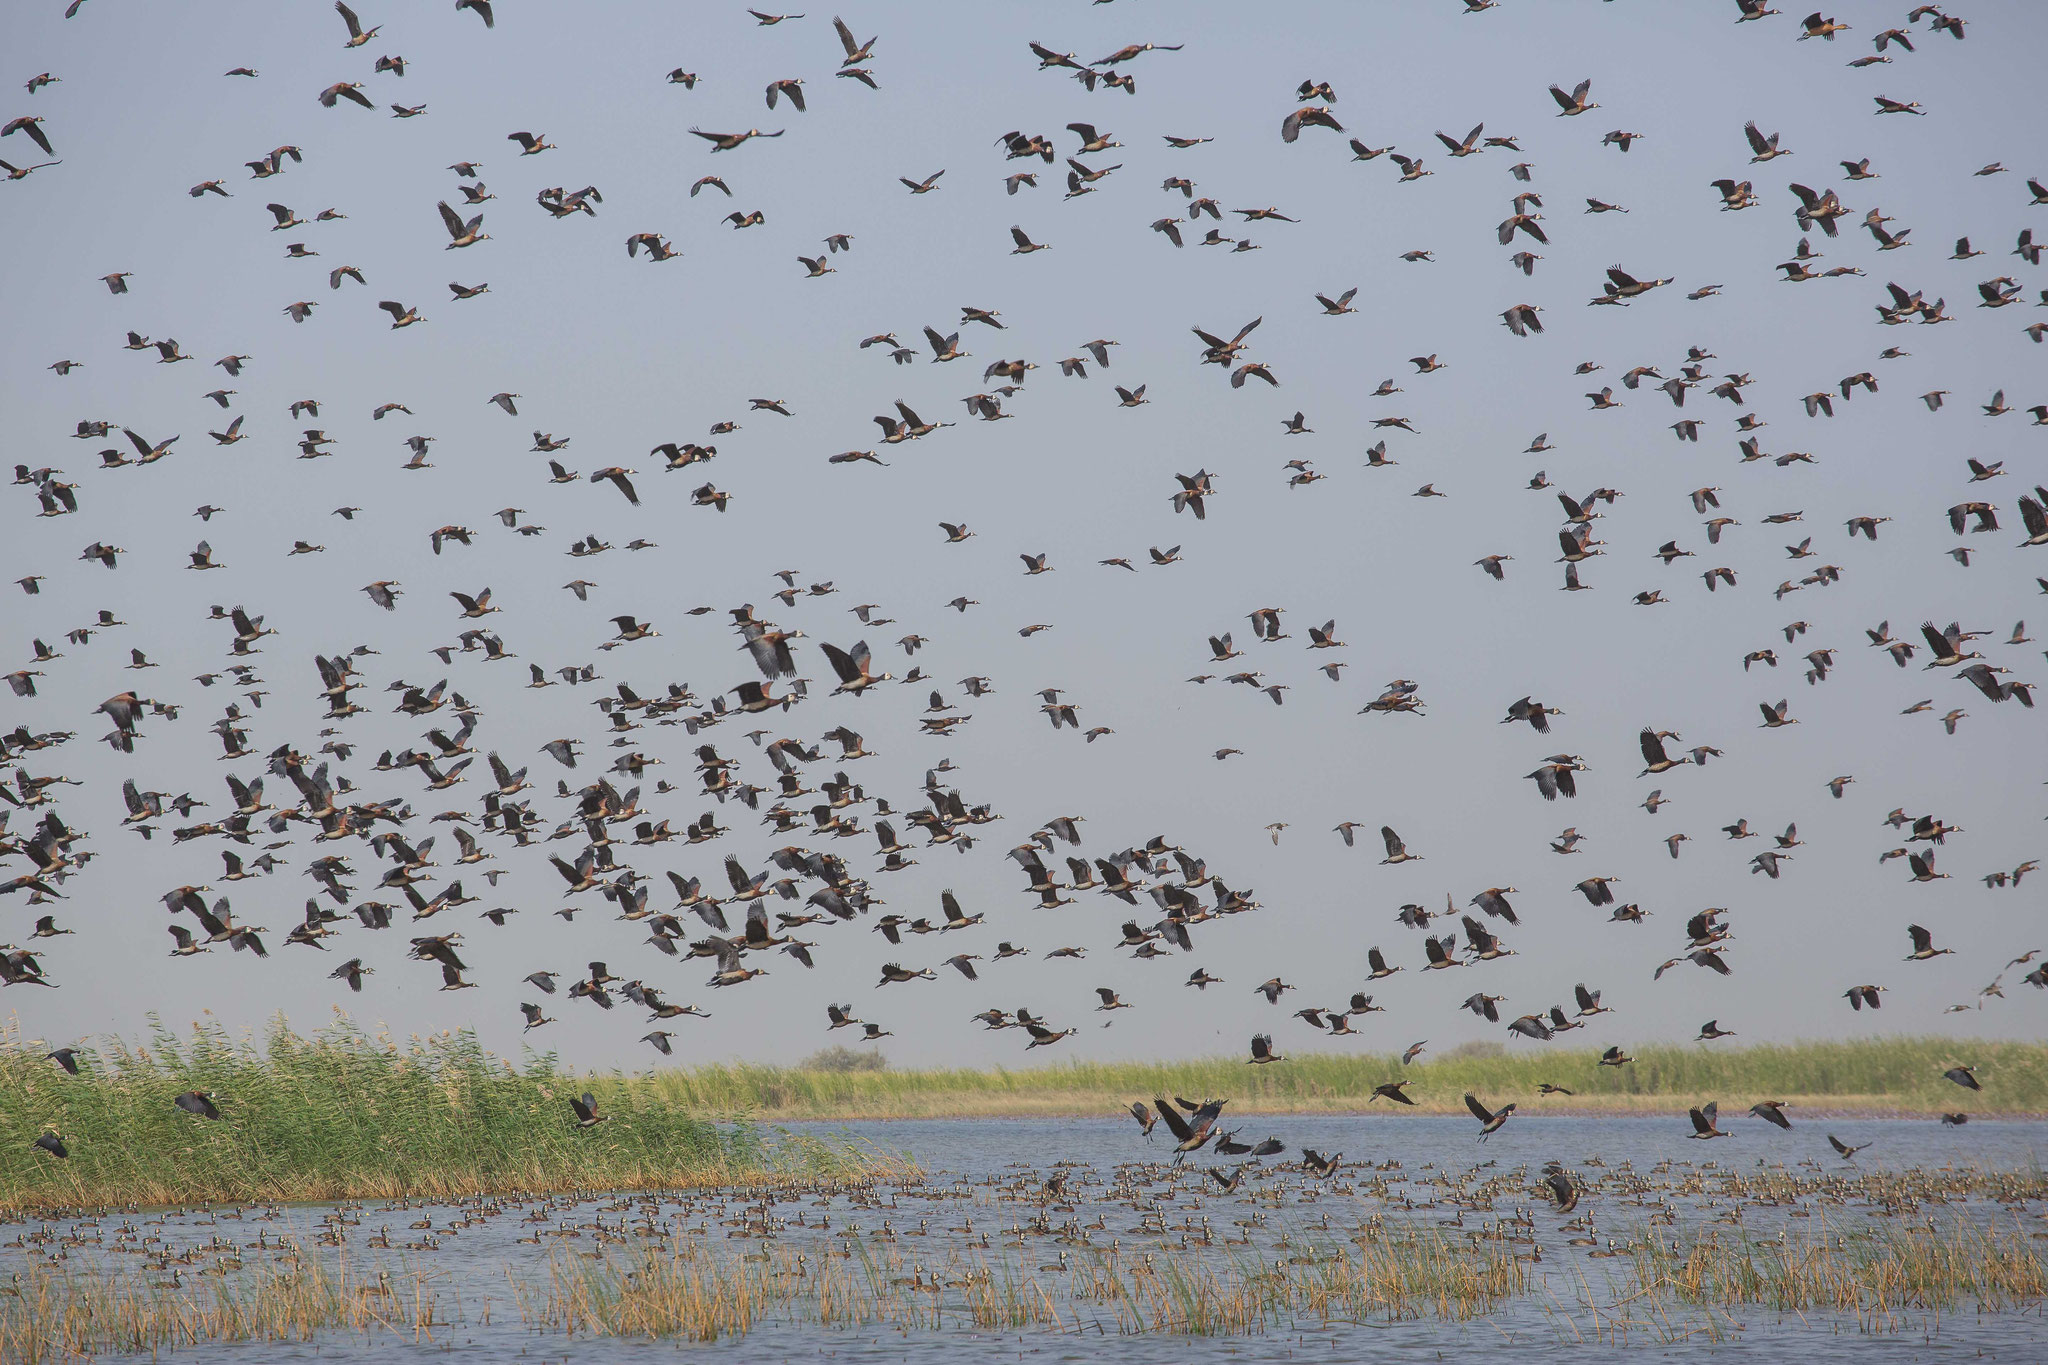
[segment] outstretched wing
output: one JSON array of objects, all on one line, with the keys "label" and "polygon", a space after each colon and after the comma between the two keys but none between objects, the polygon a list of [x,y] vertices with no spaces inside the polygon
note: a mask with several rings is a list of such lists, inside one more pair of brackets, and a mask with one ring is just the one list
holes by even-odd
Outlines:
[{"label": "outstretched wing", "polygon": [[1178,1140],[1185,1141],[1191,1137],[1193,1130],[1173,1105],[1164,1099],[1155,1099],[1155,1111]]},{"label": "outstretched wing", "polygon": [[1646,763],[1653,766],[1669,761],[1661,739],[1653,729],[1646,727],[1639,734],[1639,744]]}]

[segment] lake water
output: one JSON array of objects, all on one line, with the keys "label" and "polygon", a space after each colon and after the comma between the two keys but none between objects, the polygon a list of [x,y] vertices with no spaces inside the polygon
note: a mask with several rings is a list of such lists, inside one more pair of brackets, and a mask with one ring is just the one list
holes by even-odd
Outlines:
[{"label": "lake water", "polygon": [[[360,1207],[340,1231],[352,1276],[388,1269],[407,1300],[417,1273],[434,1299],[436,1326],[420,1337],[334,1331],[307,1343],[252,1342],[179,1349],[182,1359],[378,1361],[435,1355],[490,1362],[619,1359],[706,1353],[721,1359],[971,1362],[1116,1359],[1120,1362],[1460,1360],[1508,1349],[1520,1360],[1583,1362],[1642,1358],[1783,1361],[2048,1360],[2048,1325],[2040,1308],[1870,1313],[1784,1312],[1748,1304],[1718,1312],[1615,1302],[1629,1282],[1632,1260],[1592,1254],[1646,1237],[1740,1230],[1751,1239],[1852,1236],[1865,1227],[1965,1220],[1998,1229],[2048,1257],[2048,1200],[2037,1198],[2048,1123],[2024,1121],[1799,1120],[1788,1133],[1748,1117],[1724,1116],[1727,1141],[1691,1142],[1684,1117],[1518,1117],[1483,1144],[1466,1117],[1365,1115],[1255,1117],[1231,1123],[1246,1144],[1275,1135],[1288,1152],[1253,1164],[1234,1195],[1204,1174],[1241,1164],[1204,1152],[1175,1172],[1164,1126],[1148,1142],[1129,1119],[913,1121],[789,1126],[810,1136],[847,1137],[916,1158],[925,1180],[860,1195],[677,1195]],[[1461,1242],[1502,1234],[1526,1268],[1527,1289],[1465,1323],[1436,1316],[1346,1322],[1269,1316],[1259,1332],[1213,1336],[1127,1333],[1134,1320],[1079,1288],[1094,1270],[1137,1266],[1148,1253],[1244,1275],[1343,1256],[1367,1225]],[[745,1336],[707,1343],[569,1335],[531,1316],[547,1295],[550,1261],[573,1275],[607,1255],[628,1266],[644,1248],[695,1248],[735,1269],[767,1258],[888,1281],[949,1283],[930,1298],[946,1327],[827,1326],[771,1312]],[[227,1218],[204,1214],[102,1216],[85,1222],[0,1225],[0,1277],[59,1254],[71,1268],[100,1263],[161,1279],[149,1258],[225,1240],[248,1267],[281,1232],[311,1240],[332,1208],[300,1206]],[[996,1266],[1041,1288],[1063,1323],[992,1332],[968,1326],[957,1277],[976,1265]],[[1585,1190],[1575,1214],[1555,1213],[1536,1188],[1541,1166],[1560,1161]],[[1338,1174],[1318,1180],[1301,1170],[1301,1148],[1344,1154]],[[1827,1133],[1867,1148],[1846,1162],[1828,1146]],[[179,1270],[191,1293],[204,1255]],[[1042,1188],[1056,1168],[1066,1179],[1061,1195]]]}]

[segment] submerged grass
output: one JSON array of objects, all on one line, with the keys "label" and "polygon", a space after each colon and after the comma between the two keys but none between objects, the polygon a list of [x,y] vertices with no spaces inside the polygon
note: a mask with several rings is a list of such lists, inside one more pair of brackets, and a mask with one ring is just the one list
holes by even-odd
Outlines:
[{"label": "submerged grass", "polygon": [[[1284,1259],[1189,1247],[1148,1252],[1093,1248],[1041,1265],[1043,1253],[956,1252],[933,1264],[860,1244],[814,1256],[768,1243],[760,1251],[664,1238],[587,1255],[559,1248],[532,1275],[512,1275],[509,1298],[524,1331],[561,1336],[716,1341],[772,1324],[841,1329],[1024,1331],[1231,1336],[1396,1320],[1476,1321],[1548,1289],[1545,1262],[1505,1226],[1460,1236],[1375,1222],[1344,1241],[1294,1247]],[[1919,1315],[2034,1308],[2048,1298],[2048,1271],[2024,1234],[1955,1218],[1842,1232],[1823,1227],[1761,1239],[1725,1229],[1655,1234],[1638,1242],[1602,1295],[1571,1260],[1560,1269],[1591,1318],[1583,1329],[1567,1307],[1571,1332],[1603,1341],[1646,1332],[1667,1342],[1742,1330],[1726,1310],[1748,1307],[1827,1315],[1877,1331],[1925,1330]],[[431,1341],[440,1328],[491,1323],[491,1301],[459,1303],[432,1274],[358,1267],[286,1241],[267,1263],[218,1262],[192,1276],[165,1280],[163,1270],[61,1268],[31,1258],[0,1293],[0,1359],[28,1362],[236,1341],[309,1341],[341,1333]]]},{"label": "submerged grass", "polygon": [[[717,1126],[689,1102],[622,1075],[570,1075],[544,1055],[520,1067],[491,1055],[468,1030],[400,1041],[364,1032],[344,1017],[308,1037],[277,1020],[262,1038],[233,1038],[220,1026],[203,1022],[182,1035],[158,1024],[146,1045],[114,1043],[80,1056],[82,1075],[67,1075],[14,1032],[0,1037],[0,1208],[446,1196],[492,1191],[634,1190],[729,1184],[788,1175],[854,1175],[870,1163],[846,1150],[792,1137],[771,1143],[749,1124]],[[593,1091],[609,1121],[582,1131],[571,1121],[568,1096]],[[171,1098],[190,1089],[213,1095],[223,1118],[212,1122],[181,1111]],[[41,1132],[59,1133],[71,1155],[62,1161],[29,1144]]]},{"label": "submerged grass", "polygon": [[244,1270],[239,1265],[212,1278],[168,1280],[158,1271],[59,1270],[34,1260],[13,1274],[0,1300],[0,1360],[32,1365],[45,1360],[74,1360],[109,1352],[156,1354],[190,1345],[252,1341],[305,1341],[340,1330],[421,1340],[446,1323],[436,1319],[437,1296],[420,1276],[354,1275],[339,1257],[329,1263],[304,1255]]},{"label": "submerged grass", "polygon": [[1528,1289],[1527,1270],[1508,1245],[1463,1243],[1432,1235],[1384,1229],[1358,1235],[1353,1244],[1274,1261],[1194,1250],[1136,1253],[1093,1250],[1060,1264],[1033,1267],[1029,1257],[972,1255],[907,1269],[894,1258],[879,1260],[864,1247],[818,1260],[784,1250],[737,1256],[700,1247],[647,1247],[597,1260],[561,1255],[550,1261],[548,1283],[521,1289],[521,1316],[529,1323],[577,1335],[686,1338],[701,1341],[744,1334],[762,1319],[853,1328],[878,1323],[903,1329],[1086,1330],[1184,1335],[1240,1335],[1304,1323],[1433,1317],[1467,1322]]},{"label": "submerged grass", "polygon": [[[1388,1112],[1464,1112],[1461,1096],[1469,1089],[1495,1102],[1518,1101],[1526,1111],[1660,1112],[1710,1099],[1779,1099],[1808,1108],[1926,1114],[1959,1109],[1978,1114],[2048,1113],[2048,1043],[1897,1037],[1736,1047],[1649,1045],[1631,1049],[1636,1060],[1619,1068],[1597,1066],[1598,1050],[1555,1046],[1491,1055],[1428,1055],[1404,1068],[1396,1054],[1293,1054],[1278,1066],[1250,1067],[1237,1057],[1166,1063],[1061,1063],[1028,1069],[831,1070],[737,1064],[662,1071],[642,1082],[649,1093],[698,1113],[743,1113],[783,1119],[847,1119],[1104,1114],[1122,1111],[1133,1099],[1178,1095],[1231,1098],[1240,1112],[1349,1111],[1362,1107],[1378,1081],[1412,1079],[1416,1110],[1376,1104]],[[1961,1061],[1978,1065],[1983,1092],[1964,1092],[1940,1074]],[[1574,1096],[1538,1097],[1542,1082],[1568,1087]]]},{"label": "submerged grass", "polygon": [[1716,1230],[1685,1236],[1656,1236],[1635,1245],[1635,1272],[1644,1284],[1692,1306],[1760,1305],[1782,1311],[1826,1310],[1871,1315],[1913,1310],[1949,1310],[1965,1302],[1986,1310],[2038,1303],[2048,1296],[2048,1270],[2024,1233],[1954,1218],[1942,1222],[1886,1223],[1844,1234],[1823,1226],[1761,1239]]}]

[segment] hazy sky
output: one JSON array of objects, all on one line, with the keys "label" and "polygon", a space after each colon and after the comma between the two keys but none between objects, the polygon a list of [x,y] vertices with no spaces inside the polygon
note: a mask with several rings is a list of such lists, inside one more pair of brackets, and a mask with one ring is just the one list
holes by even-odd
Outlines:
[{"label": "hazy sky", "polygon": [[[328,5],[36,3],[0,15],[7,118],[36,113],[63,163],[1,184],[1,387],[13,462],[62,469],[79,511],[45,519],[27,485],[0,503],[0,578],[45,574],[40,595],[4,590],[5,668],[40,667],[36,698],[0,694],[5,722],[77,737],[20,758],[95,856],[50,906],[0,905],[0,936],[20,943],[43,912],[77,936],[34,943],[58,989],[5,992],[29,1037],[135,1033],[148,1014],[318,1026],[335,1006],[403,1033],[474,1023],[492,1047],[551,1046],[577,1065],[649,1065],[641,1010],[546,998],[557,1022],[521,1040],[522,976],[602,960],[714,1015],[676,1022],[676,1062],[796,1058],[825,1043],[828,999],[888,1028],[897,1065],[1238,1053],[1256,1029],[1301,1052],[1320,1040],[1288,1011],[1360,990],[1371,944],[1402,966],[1345,1049],[1506,1036],[1456,1006],[1482,989],[1519,1015],[1598,987],[1615,1011],[1575,1037],[1601,1045],[1689,1037],[1710,1017],[1750,1041],[1893,1031],[2038,1036],[2047,998],[2006,973],[2007,998],[1945,1016],[2040,938],[2043,873],[2003,891],[1980,878],[2042,854],[2042,717],[1867,647],[1865,628],[1960,620],[1992,662],[2036,679],[2040,646],[2002,644],[2040,602],[2048,549],[2020,549],[2019,496],[2048,472],[2027,407],[2048,397],[2028,325],[2044,275],[2009,252],[2031,223],[2025,99],[2048,19],[2036,5],[1974,3],[1966,42],[1918,26],[1886,64],[1850,69],[1907,5],[1840,3],[1838,39],[1800,42],[1794,16],[1736,25],[1734,3],[1427,3],[866,5],[847,11],[880,91],[843,78],[827,10],[761,27],[739,6],[498,4],[495,30],[449,5],[363,0],[361,48]],[[903,812],[942,757],[964,798],[1002,812],[969,852],[922,848],[909,872],[878,873],[874,839],[780,837],[728,801],[717,843],[617,849],[667,909],[669,868],[721,885],[728,852],[754,871],[790,841],[842,854],[897,914],[934,916],[948,886],[986,925],[891,947],[865,923],[815,925],[816,971],[767,953],[768,978],[717,992],[594,895],[571,923],[549,857],[582,844],[483,841],[506,876],[492,890],[430,815],[483,803],[485,764],[448,793],[370,765],[440,723],[393,714],[386,683],[448,680],[481,710],[476,746],[531,768],[544,829],[615,754],[593,701],[615,684],[712,696],[754,676],[724,610],[744,602],[792,630],[811,699],[761,724],[809,743],[843,722],[877,753],[840,768]],[[222,884],[221,841],[122,830],[122,779],[231,810],[214,722],[233,699],[216,603],[266,616],[260,711],[241,699],[252,752],[325,743],[315,655],[369,645],[345,771],[364,799],[409,800],[442,866],[483,902],[380,934],[346,922],[327,953],[284,945],[321,853],[345,852],[365,900],[384,867],[365,845],[315,846],[298,825],[275,877]],[[1093,892],[1045,912],[1003,852],[1055,815],[1079,815],[1090,857],[1165,835],[1265,909],[1196,927],[1194,952],[1142,963],[1114,946],[1128,907]],[[680,827],[714,805],[691,772],[701,742],[773,785],[745,723],[635,730],[646,812]],[[1517,886],[1516,958],[1434,974],[1395,911]],[[168,961],[163,890],[211,882],[272,950]],[[1816,264],[1866,273],[1792,284],[1794,182],[1837,191],[1850,212]],[[1610,486],[1579,594],[1560,592],[1555,495],[1525,486],[1539,470],[1573,496]],[[1003,160],[1000,133],[1045,133],[1066,157],[1077,121],[1123,144],[1080,160],[1119,171],[1064,201],[1065,164]],[[1654,971],[1705,906],[1728,907],[1734,976]],[[491,587],[510,664],[431,656],[466,627],[446,593]],[[818,642],[868,639],[882,667],[935,680],[837,699]],[[1186,44],[1128,62],[1136,96],[1039,69],[1028,39],[1087,61],[1134,42]],[[1674,376],[1695,344],[1712,376],[1748,373],[1747,405],[1620,386],[1634,365]],[[120,755],[92,707],[129,688],[183,708]],[[1930,885],[1909,885],[1893,808],[1958,824]],[[451,251],[434,207],[480,162],[488,242]],[[1262,315],[1247,349],[1281,380],[1232,389],[1189,328],[1229,334]],[[1642,725],[1725,751],[1707,767],[1638,780]],[[445,994],[406,938],[455,928],[481,990]],[[922,967],[1010,939],[1033,955],[876,990],[880,962]],[[550,485],[535,430],[565,438],[568,469],[632,468],[640,507],[606,484]],[[1345,130],[1279,137],[1302,80],[1330,81]],[[996,423],[962,409],[993,359],[1037,364]],[[1886,280],[1948,300],[1949,325],[1877,326]],[[991,1004],[1082,1030],[1052,1050],[968,1021]],[[1559,751],[1584,756],[1579,799],[1546,804],[1523,775]],[[1187,211],[1178,176],[1226,211],[1177,250],[1148,224]],[[900,399],[951,429],[885,448],[869,418]],[[1549,245],[1495,241],[1516,190],[1539,192]],[[1626,307],[1588,307],[1610,265],[1673,282]],[[148,467],[96,468],[122,426],[177,446]],[[1652,918],[1614,925],[1571,888],[1597,873]],[[1423,715],[1357,715],[1390,678],[1419,682]],[[1173,513],[1174,473],[1215,473],[1207,521]],[[1978,498],[1998,505],[2001,531],[1956,540],[1945,509]],[[1058,686],[1101,740],[1048,728],[1035,690]],[[1799,399],[1864,370],[1881,385],[1810,419]],[[917,731],[932,686],[974,718],[949,739]],[[1454,160],[1436,140],[1480,123],[1520,145]],[[593,663],[602,683],[528,691],[526,666]],[[1548,738],[1498,720],[1525,693],[1564,710]],[[1350,157],[1346,135],[1423,158],[1424,179]],[[1739,464],[1737,411],[1760,415],[1762,449],[1815,462]],[[1686,494],[1711,484],[1735,525],[1712,547]],[[1793,820],[1803,844],[1771,882],[1749,860]],[[651,445],[712,441],[716,461],[665,475]],[[549,217],[536,191],[598,188],[595,216]],[[1563,119],[1545,88],[1590,77],[1597,110]],[[1977,282],[2007,274],[2026,287],[2015,307],[1978,309]],[[1063,379],[1056,361],[1113,338],[1110,368]],[[126,331],[179,340],[189,364],[122,350]],[[971,360],[931,364],[923,327],[959,332]],[[1856,222],[1877,206],[1913,245],[1887,253]],[[763,107],[767,83],[801,76],[809,112]],[[1751,179],[1760,205],[1726,214],[1709,181]],[[688,129],[787,133],[715,154]],[[1256,644],[1246,614],[1281,606],[1290,640]],[[1283,706],[1219,676],[1238,667],[1290,686]],[[260,182],[242,165],[285,143],[305,159]],[[841,231],[853,239],[820,280],[796,264]],[[358,997],[325,974],[353,954],[377,969]],[[1750,166],[1747,118],[1795,155]],[[315,102],[338,80],[360,81],[376,110]],[[1905,964],[1911,921],[1956,955]],[[1500,310],[1541,305],[1542,336],[1511,337]],[[662,633],[601,653],[623,611]],[[657,231],[682,254],[655,265],[620,248]],[[572,734],[589,740],[573,774],[537,749]],[[776,569],[838,591],[780,604]],[[919,354],[904,367],[857,340],[888,330]],[[1882,1015],[1851,1013],[1843,989],[1887,985]],[[1357,286],[1356,315],[1324,317],[1312,297]],[[1423,861],[1380,867],[1383,822]],[[1761,730],[1758,703],[1785,697],[1798,726]],[[1306,651],[1308,627],[1333,617],[1343,650]],[[402,471],[409,435],[432,435],[430,470]],[[428,532],[450,522],[477,533],[436,558]],[[1275,1009],[1251,990],[1275,973],[1300,988]],[[1247,658],[1214,665],[1204,639],[1227,630]],[[78,558],[95,539],[125,548],[115,572]],[[1807,685],[1803,653],[1839,650],[1825,683]],[[1970,486],[1966,457],[2009,463],[2007,477]],[[425,324],[392,331],[383,299],[417,305]],[[395,614],[360,592],[373,579],[404,584]],[[1875,544],[1844,534],[1854,515],[1890,516]],[[689,502],[707,478],[733,497],[725,514]],[[297,458],[305,427],[333,437],[327,460]],[[112,441],[67,439],[81,418],[114,421]],[[1920,102],[1926,116],[1874,114],[1876,95]],[[546,534],[517,536],[493,515],[510,504]],[[999,310],[1005,331],[959,322],[963,305]],[[102,607],[128,623],[68,644]],[[1840,582],[1771,595],[1826,563]],[[0,150],[16,166],[43,160],[18,132]],[[591,532],[618,547],[589,560],[565,552]],[[1671,538],[1698,556],[1664,568],[1651,552]],[[1197,246],[1209,225],[1261,249]],[[1700,573],[1723,564],[1740,580],[1709,595]],[[1012,256],[1012,223],[1052,250]],[[184,568],[202,536],[222,571]],[[873,447],[889,467],[826,462]],[[273,232],[269,201],[309,221]],[[1135,1007],[1096,1015],[1098,985]],[[514,130],[557,145],[523,159]],[[1291,458],[1326,477],[1290,488]],[[1503,583],[1472,563],[1511,554]]]}]

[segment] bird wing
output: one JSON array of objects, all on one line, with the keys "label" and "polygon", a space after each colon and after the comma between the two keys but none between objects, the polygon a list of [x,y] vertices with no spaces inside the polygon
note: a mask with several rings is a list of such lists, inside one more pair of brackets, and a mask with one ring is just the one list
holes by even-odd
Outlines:
[{"label": "bird wing", "polygon": [[1165,1099],[1155,1099],[1155,1111],[1178,1140],[1186,1141],[1192,1136],[1193,1130],[1186,1119]]},{"label": "bird wing", "polygon": [[1642,753],[1647,763],[1654,766],[1668,761],[1662,741],[1655,731],[1647,727],[1640,732],[1639,741]]}]

